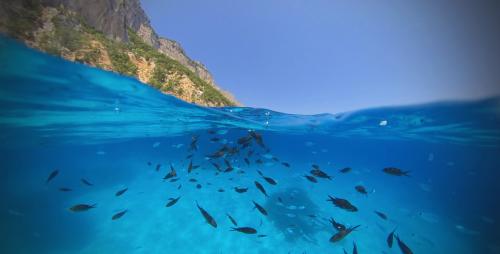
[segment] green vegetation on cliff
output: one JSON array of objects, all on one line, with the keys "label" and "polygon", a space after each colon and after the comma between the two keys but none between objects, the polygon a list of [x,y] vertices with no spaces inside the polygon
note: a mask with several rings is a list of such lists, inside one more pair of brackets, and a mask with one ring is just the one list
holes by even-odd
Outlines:
[{"label": "green vegetation on cliff", "polygon": [[[200,78],[185,66],[159,52],[151,46],[146,44],[138,37],[136,33],[129,29],[129,37],[130,41],[128,44],[129,50],[137,56],[141,56],[148,60],[153,60],[156,64],[156,66],[152,77],[149,82],[154,86],[158,87],[165,82],[165,74],[172,73],[178,73],[186,75],[203,93],[202,96],[203,99],[214,103],[221,102],[225,105],[233,105],[233,103],[225,97],[222,93]],[[175,80],[167,83],[165,90],[171,92],[176,85]],[[182,91],[182,89],[177,89],[178,93]]]},{"label": "green vegetation on cliff", "polygon": [[1,5],[0,4],[0,8],[5,8],[9,7],[11,15],[9,15],[9,21],[1,25],[5,27],[7,32],[17,38],[32,39],[32,33],[38,26],[38,20],[41,14],[42,8],[38,0],[28,0],[20,1],[18,5],[13,4],[9,5],[10,2],[14,3],[14,0],[3,0],[5,6]]},{"label": "green vegetation on cliff", "polygon": [[[189,101],[205,105],[230,106],[235,104],[215,87],[202,79],[184,65],[160,52],[153,47],[145,43],[132,29],[128,29],[129,42],[122,42],[109,38],[104,34],[85,24],[80,17],[63,8],[57,8],[51,17],[36,0],[25,0],[10,11],[11,14],[5,24],[0,24],[1,29],[11,36],[24,41],[48,53],[86,64],[117,72],[124,75],[139,77],[139,68],[137,60],[144,59],[154,67],[145,82],[160,90],[174,95]],[[189,83],[189,94],[185,87],[182,88],[180,78]],[[53,26],[45,25],[49,21]],[[50,17],[48,21],[42,17]]]}]

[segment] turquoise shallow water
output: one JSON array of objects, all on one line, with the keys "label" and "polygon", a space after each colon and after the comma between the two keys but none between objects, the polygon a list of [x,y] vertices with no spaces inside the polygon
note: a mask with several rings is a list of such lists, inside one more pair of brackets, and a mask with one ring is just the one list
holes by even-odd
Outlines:
[{"label": "turquoise shallow water", "polygon": [[[0,253],[344,253],[352,253],[354,242],[359,253],[402,253],[396,241],[390,249],[386,241],[391,230],[415,253],[500,253],[498,226],[499,217],[500,97],[468,102],[445,102],[419,106],[382,108],[338,114],[294,115],[253,108],[201,108],[160,93],[136,80],[37,53],[7,39],[0,38],[0,157],[1,164]],[[332,243],[328,239],[338,232],[329,222],[330,217],[348,227],[361,225],[340,241]],[[358,208],[355,213],[336,207],[327,201],[328,195],[345,199]],[[313,164],[332,176],[332,180],[316,177],[317,183],[309,182],[303,175],[312,175]],[[231,215],[240,225],[257,229],[256,235],[230,231],[234,226],[226,215]],[[381,171],[387,167],[396,167],[409,172],[409,176],[393,176]],[[210,226],[196,206],[196,202],[211,215],[217,224],[217,228]],[[96,204],[95,208],[82,212],[73,212],[69,208],[77,204]],[[254,200],[268,212],[265,216],[253,207]],[[162,180],[170,171],[171,164],[178,176]],[[166,208],[169,198],[181,197],[176,204]],[[266,181],[257,170],[276,181],[275,185]],[[127,209],[121,218],[112,221],[112,216]],[[257,189],[255,181],[262,185],[269,197]],[[355,186],[365,186],[366,195],[356,191]],[[247,192],[237,193],[233,187],[248,188]],[[47,183],[47,177],[56,170],[58,174]],[[380,218],[374,211],[384,212],[388,219]],[[340,171],[347,167],[352,168],[347,174]],[[124,194],[116,197],[116,191],[125,190]],[[190,162],[197,167],[188,172]],[[84,184],[82,178],[90,182],[91,186]]]}]

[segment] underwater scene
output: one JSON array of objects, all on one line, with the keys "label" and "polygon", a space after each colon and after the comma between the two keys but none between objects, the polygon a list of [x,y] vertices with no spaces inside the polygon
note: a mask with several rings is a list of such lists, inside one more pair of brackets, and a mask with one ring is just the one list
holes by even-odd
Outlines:
[{"label": "underwater scene", "polygon": [[187,103],[159,92],[135,79],[73,63],[37,52],[2,36],[0,42],[0,146],[1,176],[0,195],[1,253],[343,253],[464,253],[500,253],[499,223],[500,219],[500,97],[477,101],[445,102],[414,106],[378,108],[337,114],[297,115],[246,107],[206,108]]}]

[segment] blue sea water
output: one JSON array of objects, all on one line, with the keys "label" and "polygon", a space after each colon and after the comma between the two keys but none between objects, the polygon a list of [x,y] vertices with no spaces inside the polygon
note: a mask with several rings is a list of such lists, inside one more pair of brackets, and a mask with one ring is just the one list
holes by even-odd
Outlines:
[{"label": "blue sea water", "polygon": [[[195,106],[159,92],[133,79],[48,56],[1,37],[0,42],[0,197],[0,253],[345,253],[353,253],[353,242],[359,253],[403,253],[395,239],[391,249],[386,242],[391,230],[415,253],[500,253],[499,223],[500,219],[500,98],[463,102],[445,102],[415,106],[380,108],[339,114],[295,115],[254,108],[207,108]],[[329,222],[330,217],[348,227],[361,225],[337,243],[328,241],[337,231]],[[339,208],[327,201],[329,195],[347,200],[358,208],[354,212]],[[316,177],[316,184],[303,177],[312,173],[313,164],[332,176],[332,180]],[[257,230],[256,235],[230,231],[233,225],[226,215],[231,215],[240,227],[251,227]],[[396,167],[409,172],[409,176],[395,176],[382,172],[386,167]],[[211,215],[217,224],[216,228],[207,223],[196,203]],[[87,211],[75,212],[68,208],[78,204],[96,205]],[[171,166],[176,170],[177,176],[163,181]],[[256,188],[255,180],[265,188],[268,198]],[[252,201],[262,205],[268,215],[260,213]],[[277,181],[275,185],[266,181],[257,171]],[[178,203],[166,208],[170,198],[178,198]],[[209,158],[224,147],[221,158]],[[359,193],[354,186],[364,186],[367,194]],[[113,215],[126,210],[121,218],[113,220]],[[235,187],[248,188],[247,192],[237,193]],[[187,172],[190,162],[199,167]],[[374,211],[385,213],[387,219],[380,218]],[[56,170],[58,174],[47,182],[48,176]],[[349,166],[352,170],[344,174],[340,170]],[[212,163],[222,167],[219,172]],[[81,182],[83,177],[91,186]],[[115,193],[125,189],[119,197]]]}]

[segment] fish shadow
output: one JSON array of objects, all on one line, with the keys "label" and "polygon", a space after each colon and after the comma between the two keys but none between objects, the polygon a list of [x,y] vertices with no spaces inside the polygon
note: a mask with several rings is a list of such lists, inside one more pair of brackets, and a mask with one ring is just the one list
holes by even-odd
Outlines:
[{"label": "fish shadow", "polygon": [[276,229],[283,233],[287,242],[295,242],[299,240],[304,240],[315,244],[316,242],[313,236],[320,231],[325,231],[327,227],[325,223],[319,220],[317,216],[319,212],[318,208],[308,196],[305,190],[298,188],[288,188],[283,191],[274,193],[270,196],[264,206],[268,213],[268,219],[272,222]]}]

